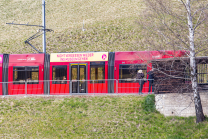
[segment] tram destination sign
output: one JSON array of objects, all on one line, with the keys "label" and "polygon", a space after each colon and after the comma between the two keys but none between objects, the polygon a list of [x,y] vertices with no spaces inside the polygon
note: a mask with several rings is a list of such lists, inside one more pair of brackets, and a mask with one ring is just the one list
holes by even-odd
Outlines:
[{"label": "tram destination sign", "polygon": [[108,52],[90,52],[92,53],[88,52],[90,53],[52,53],[50,59],[51,62],[73,62],[78,61],[76,62],[80,61],[82,62],[85,61],[108,61]]}]

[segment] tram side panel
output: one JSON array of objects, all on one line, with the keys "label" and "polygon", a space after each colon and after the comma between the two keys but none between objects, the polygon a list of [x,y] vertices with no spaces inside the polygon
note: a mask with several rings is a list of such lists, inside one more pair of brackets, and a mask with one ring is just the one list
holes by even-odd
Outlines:
[{"label": "tram side panel", "polygon": [[145,51],[140,51],[142,52],[115,52],[115,73],[114,78],[117,79],[117,84],[115,84],[117,90],[115,90],[115,93],[124,93],[130,94],[133,93],[139,93],[140,84],[137,78],[137,72],[141,69],[144,74],[144,82],[143,86],[142,93],[148,93],[149,89],[149,81],[147,80],[148,78],[148,72],[151,68],[151,63],[149,63],[150,57],[149,52]]},{"label": "tram side panel", "polygon": [[148,79],[147,81],[148,76],[147,74],[149,70],[150,70],[148,66],[150,66],[149,65],[145,63],[140,63],[142,62],[138,61],[134,63],[126,61],[125,64],[120,61],[115,62],[116,66],[114,67],[116,68],[115,75],[117,79],[117,84],[115,84],[117,90],[114,91],[117,93],[125,93],[129,94],[134,93],[139,93],[139,90],[140,86],[139,82],[137,78],[137,72],[141,69],[144,74],[144,78],[146,78],[142,81],[144,81],[142,92],[143,93],[148,93],[149,85]]},{"label": "tram side panel", "polygon": [[107,82],[108,70],[107,72],[108,67],[107,62],[108,64],[108,52],[81,52],[77,53],[52,53],[50,59],[50,93],[53,94],[71,94],[102,93],[106,93],[108,92],[107,87],[108,87]]},{"label": "tram side panel", "polygon": [[108,73],[107,72],[107,62],[91,62],[87,61],[83,62],[78,61],[76,62],[51,62],[50,71],[50,94],[58,95],[59,94],[80,93],[107,93],[107,82],[108,84],[107,77]]},{"label": "tram side panel", "polygon": [[70,85],[69,78],[69,63],[67,62],[50,62],[50,94],[53,95],[64,95],[69,94],[69,83]]},{"label": "tram side panel", "polygon": [[88,69],[88,93],[108,93],[108,81],[109,83],[108,76],[108,61],[97,61],[95,62],[89,62]]},{"label": "tram side panel", "polygon": [[147,73],[152,69],[151,60],[178,57],[186,56],[187,51],[180,51],[182,50],[174,51],[169,50],[167,51],[142,51],[134,52],[136,51],[128,52],[115,52],[115,73],[114,78],[118,80],[117,89],[118,93],[138,93],[139,91],[140,85],[137,79],[137,71],[142,70],[144,74],[145,81],[143,85],[142,93],[148,93],[149,89],[149,82],[148,80],[149,76]]},{"label": "tram side panel", "polygon": [[2,71],[3,73],[3,67],[2,69],[3,65],[3,55],[0,55],[0,95],[3,95],[2,80],[3,82],[2,78],[3,78],[2,74],[3,76]]},{"label": "tram side panel", "polygon": [[12,95],[29,94],[43,94],[44,92],[44,54],[11,54],[13,55],[9,55],[9,59],[8,82],[9,80],[8,87],[8,95]]}]

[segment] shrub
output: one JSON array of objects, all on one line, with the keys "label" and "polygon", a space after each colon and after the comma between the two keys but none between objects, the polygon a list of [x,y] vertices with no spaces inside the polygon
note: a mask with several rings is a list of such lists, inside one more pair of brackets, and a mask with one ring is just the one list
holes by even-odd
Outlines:
[{"label": "shrub", "polygon": [[156,112],[155,103],[155,96],[153,95],[147,95],[149,96],[145,96],[143,101],[141,103],[141,107],[142,107],[144,111],[151,112]]}]

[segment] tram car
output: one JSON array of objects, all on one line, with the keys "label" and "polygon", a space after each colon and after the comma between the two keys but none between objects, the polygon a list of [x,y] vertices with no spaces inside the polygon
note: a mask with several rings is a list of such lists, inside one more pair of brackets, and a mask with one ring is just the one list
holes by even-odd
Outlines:
[{"label": "tram car", "polygon": [[[80,94],[109,93],[139,93],[139,87],[138,82],[136,79],[136,74],[138,70],[142,70],[146,79],[148,79],[148,72],[152,67],[151,60],[186,56],[186,51],[180,50],[176,51],[142,51],[120,52],[85,52],[63,53],[51,53],[51,55],[42,53],[38,54],[4,54],[0,55],[0,70],[1,74],[0,81],[0,95],[26,95],[24,94],[42,95],[46,94],[55,95]],[[144,93],[148,93],[149,82],[147,80],[144,85],[142,92]]]}]

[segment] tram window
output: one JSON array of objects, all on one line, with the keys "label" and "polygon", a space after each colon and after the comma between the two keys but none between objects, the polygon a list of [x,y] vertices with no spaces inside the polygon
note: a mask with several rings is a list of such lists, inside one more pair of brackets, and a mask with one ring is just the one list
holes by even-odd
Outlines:
[{"label": "tram window", "polygon": [[67,84],[66,78],[67,76],[67,66],[66,65],[64,66],[55,66],[51,67],[53,68],[53,74],[52,72],[53,75],[52,76],[53,84]]},{"label": "tram window", "polygon": [[25,82],[26,80],[28,84],[38,84],[39,82],[39,67],[13,67],[13,78],[14,84],[25,84]]},{"label": "tram window", "polygon": [[[94,80],[94,83],[104,83],[105,81],[105,62],[91,62],[90,65],[90,80]],[[93,83],[93,81],[90,82]]]},{"label": "tram window", "polygon": [[197,82],[200,84],[208,83],[208,64],[197,64]]},{"label": "tram window", "polygon": [[137,71],[140,70],[142,70],[144,74],[144,78],[147,78],[147,66],[143,64],[130,64],[132,65],[128,64],[129,65],[125,64],[127,65],[120,65],[119,68],[119,83],[131,83],[136,82],[137,75]]}]

